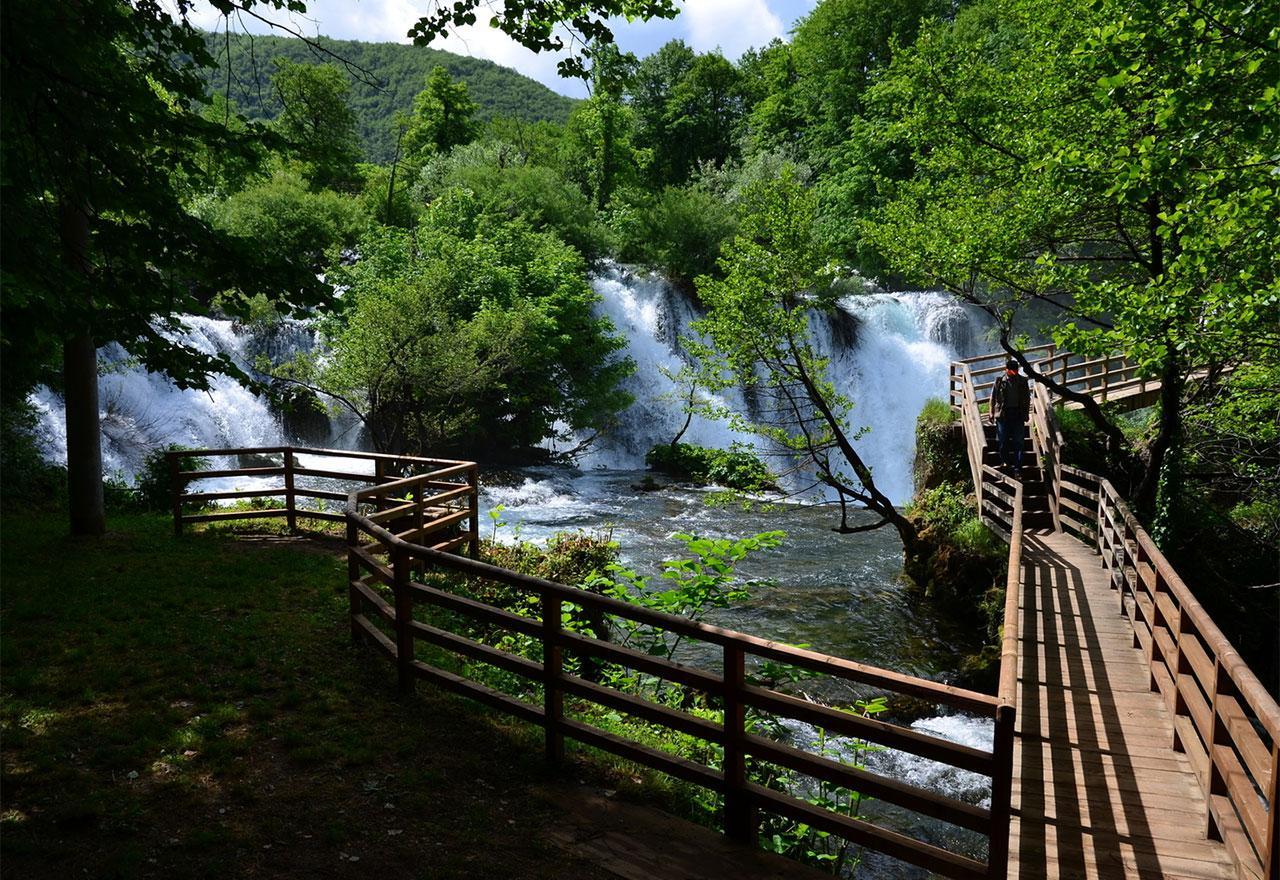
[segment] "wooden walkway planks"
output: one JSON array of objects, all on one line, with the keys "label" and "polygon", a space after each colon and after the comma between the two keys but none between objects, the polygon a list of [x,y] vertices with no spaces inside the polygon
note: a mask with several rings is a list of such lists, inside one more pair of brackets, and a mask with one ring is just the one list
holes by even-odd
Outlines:
[{"label": "wooden walkway planks", "polygon": [[1146,662],[1121,611],[1120,600],[1098,558],[1085,545],[1064,533],[1027,532],[1023,555],[1018,692],[1018,723],[1014,754],[1013,818],[1010,841],[1010,878],[1033,880],[1040,878],[1235,878],[1235,870],[1223,844],[1205,839],[1205,799],[1185,755],[1172,751],[1172,718],[1160,697],[1151,691]]}]

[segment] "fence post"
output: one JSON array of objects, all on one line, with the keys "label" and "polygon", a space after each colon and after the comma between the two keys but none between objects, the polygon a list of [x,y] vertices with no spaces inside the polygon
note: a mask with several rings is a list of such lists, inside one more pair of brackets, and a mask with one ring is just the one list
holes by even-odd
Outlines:
[{"label": "fence post", "polygon": [[182,508],[182,495],[185,487],[179,476],[181,464],[181,453],[169,452],[166,454],[168,462],[172,497],[172,512],[174,523],[174,533],[176,537],[181,537],[183,533]]},{"label": "fence post", "polygon": [[478,467],[473,464],[466,473],[467,482],[470,488],[469,497],[470,528],[471,534],[469,545],[469,554],[472,559],[478,560],[480,556],[479,525],[479,509],[478,496],[479,492]]},{"label": "fence post", "polygon": [[561,764],[564,756],[564,737],[561,722],[563,715],[563,693],[560,687],[563,660],[560,633],[562,610],[562,599],[545,590],[542,594],[542,628],[545,748],[547,761],[554,766]]},{"label": "fence post", "polygon": [[993,749],[994,763],[991,800],[987,876],[996,880],[1005,880],[1008,871],[1014,744],[1015,734],[1016,706],[1007,701],[996,708]]},{"label": "fence post", "polygon": [[726,837],[739,843],[753,844],[756,833],[756,819],[747,785],[745,759],[746,755],[745,706],[743,699],[743,689],[745,682],[745,655],[741,646],[726,642],[723,655],[724,705],[724,749],[723,776],[725,789],[724,798],[724,824]]},{"label": "fence post", "polygon": [[347,564],[350,620],[352,640],[359,645],[363,640],[363,633],[355,618],[362,612],[362,599],[354,584],[361,578],[361,568],[355,551],[358,545],[359,534],[356,522],[348,515],[346,524]]},{"label": "fence post", "polygon": [[291,533],[297,531],[296,504],[294,488],[294,478],[293,447],[284,447],[284,474],[286,494],[286,508],[287,526]]},{"label": "fence post", "polygon": [[407,552],[399,548],[392,550],[395,611],[395,623],[397,654],[398,687],[402,694],[412,693],[414,689],[413,667],[415,642],[411,625],[413,604],[409,588],[411,560]]}]

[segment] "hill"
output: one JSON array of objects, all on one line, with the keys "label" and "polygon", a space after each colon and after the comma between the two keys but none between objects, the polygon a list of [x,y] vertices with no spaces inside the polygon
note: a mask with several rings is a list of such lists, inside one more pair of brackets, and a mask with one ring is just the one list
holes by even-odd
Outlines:
[{"label": "hill", "polygon": [[231,35],[229,51],[223,34],[209,34],[210,47],[221,66],[208,72],[211,90],[221,92],[227,89],[227,59],[229,53],[231,73],[230,95],[238,108],[249,118],[273,118],[280,109],[269,85],[277,57],[303,63],[346,63],[352,87],[351,104],[356,115],[367,160],[382,163],[390,161],[395,147],[390,122],[395,111],[409,111],[416,94],[423,88],[425,77],[437,64],[446,68],[453,77],[466,82],[479,108],[477,116],[484,121],[497,116],[510,116],[529,121],[564,122],[575,103],[532,79],[489,61],[462,56],[445,51],[396,43],[377,43],[321,38],[316,42],[337,58],[320,53],[300,39],[274,36]]}]

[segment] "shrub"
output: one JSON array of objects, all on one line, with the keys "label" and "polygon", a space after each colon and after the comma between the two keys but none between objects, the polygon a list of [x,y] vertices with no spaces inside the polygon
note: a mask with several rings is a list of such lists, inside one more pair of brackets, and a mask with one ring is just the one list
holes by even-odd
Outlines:
[{"label": "shrub", "polygon": [[968,520],[976,518],[973,510],[967,500],[964,490],[956,484],[944,484],[920,493],[907,509],[907,513],[920,524],[921,529],[936,529],[949,536],[955,533]]},{"label": "shrub", "polygon": [[622,260],[653,266],[674,280],[688,284],[701,275],[715,273],[722,244],[733,236],[737,226],[732,207],[716,196],[695,186],[667,187],[656,193],[627,192],[614,202],[611,226],[616,236],[619,255]]},{"label": "shrub", "polygon": [[[173,486],[166,453],[181,451],[187,448],[177,444],[171,444],[165,447],[152,450],[146,457],[142,468],[136,478],[134,493],[136,503],[144,509],[156,511],[170,509],[172,502]],[[201,470],[208,466],[207,460],[196,457],[183,456],[179,460],[179,470],[184,471]]]},{"label": "shrub", "polygon": [[917,490],[922,491],[934,488],[944,483],[964,483],[969,479],[964,441],[954,429],[957,416],[948,403],[938,398],[929,398],[918,417],[916,429],[916,450],[914,468]]},{"label": "shrub", "polygon": [[757,455],[743,444],[733,444],[728,451],[682,443],[657,445],[646,454],[646,465],[652,469],[700,485],[715,484],[740,491],[755,492],[776,488],[776,479]]}]

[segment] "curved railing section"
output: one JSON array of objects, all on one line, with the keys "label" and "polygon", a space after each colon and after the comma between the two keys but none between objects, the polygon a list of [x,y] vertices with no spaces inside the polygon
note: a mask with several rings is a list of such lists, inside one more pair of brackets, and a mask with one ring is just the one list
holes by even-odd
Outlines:
[{"label": "curved railing section", "polygon": [[[403,523],[405,529],[449,531],[454,541],[462,533],[474,556],[478,551],[478,476],[475,462],[321,448],[278,446],[272,447],[173,450],[166,453],[171,489],[171,509],[175,534],[182,535],[185,526],[196,523],[251,519],[285,519],[291,531],[300,519],[346,522],[345,507],[353,484],[376,491],[378,487],[416,473],[414,521]],[[206,479],[247,478],[272,481],[265,485],[220,490],[190,489]],[[219,502],[263,500],[281,498],[281,505],[249,509],[218,510]],[[381,523],[397,517],[394,501],[384,499],[376,516]],[[318,501],[320,505],[304,506],[302,499]],[[414,533],[402,530],[402,537],[414,537]],[[201,466],[186,470],[195,461]]]},{"label": "curved railing section", "polygon": [[[707,789],[721,796],[726,835],[748,843],[756,838],[760,811],[781,815],[950,878],[1006,877],[1014,720],[1011,701],[747,635],[455,555],[450,540],[413,541],[387,527],[390,515],[413,518],[417,491],[424,477],[413,477],[351,492],[346,507],[350,615],[353,638],[372,645],[396,665],[400,688],[408,692],[419,679],[544,728],[547,759],[560,762],[566,738],[592,746]],[[828,707],[753,682],[751,672],[758,661],[786,664],[890,694],[906,695],[995,721],[995,747],[988,752],[864,715]],[[766,713],[988,776],[993,780],[991,808],[971,804],[914,784],[759,735],[748,719],[751,713]],[[818,783],[849,789],[987,837],[989,858],[982,861],[759,784],[747,770],[757,761],[779,766]],[[572,610],[645,625],[669,635],[719,647],[722,668],[705,670],[564,627],[565,614]],[[604,707],[707,742],[712,756],[706,763],[675,755],[574,718],[574,701]],[[695,714],[566,670],[565,656],[583,659],[582,669],[603,663],[686,686],[705,695],[716,715]],[[420,643],[503,670],[529,683],[523,695],[542,693],[532,702],[425,661]],[[519,599],[505,608],[459,593],[447,579],[427,578],[426,572],[448,573],[470,584],[500,585]],[[531,639],[534,649],[520,654],[499,646],[512,634]],[[484,625],[486,636],[459,622],[464,620]]]},{"label": "curved railing section", "polygon": [[[1135,642],[1145,652],[1152,690],[1160,693],[1174,719],[1173,751],[1186,753],[1207,799],[1207,835],[1225,843],[1242,877],[1280,880],[1277,799],[1280,788],[1280,707],[1193,595],[1108,479],[1062,463],[1064,444],[1047,387],[1038,383],[1032,392],[1031,430],[1034,447],[1051,490],[1049,498],[1055,528],[1093,547],[1112,576],[1120,610],[1132,624]],[[1010,620],[1016,623],[1021,569],[1021,485],[982,462],[987,442],[979,410],[993,383],[976,381],[1003,369],[1004,353],[952,363],[951,398],[967,443],[980,516],[1011,542],[1000,694],[1005,696],[1007,670],[1016,667],[1016,643],[1008,639]],[[1025,351],[1039,356],[1038,369],[1102,401],[1132,394],[1158,392],[1160,383],[1144,380],[1123,357],[1084,359],[1043,346]]]}]

